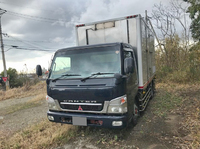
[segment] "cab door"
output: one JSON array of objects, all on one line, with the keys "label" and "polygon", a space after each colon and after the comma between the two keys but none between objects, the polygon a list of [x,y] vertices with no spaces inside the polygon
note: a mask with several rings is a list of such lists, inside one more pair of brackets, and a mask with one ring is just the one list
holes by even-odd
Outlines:
[{"label": "cab door", "polygon": [[134,110],[134,103],[137,101],[135,101],[138,90],[138,81],[137,68],[135,56],[132,48],[124,48],[123,50],[123,54],[124,60],[127,58],[133,58],[133,61],[134,65],[133,63],[134,68],[133,69],[133,73],[125,74],[125,71],[124,73],[126,77],[126,90],[128,106],[128,110],[129,118],[133,118],[132,117]]}]

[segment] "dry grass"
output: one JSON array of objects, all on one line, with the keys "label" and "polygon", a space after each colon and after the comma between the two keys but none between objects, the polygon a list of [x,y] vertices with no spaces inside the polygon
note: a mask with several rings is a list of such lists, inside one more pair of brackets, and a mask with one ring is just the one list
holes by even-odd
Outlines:
[{"label": "dry grass", "polygon": [[45,99],[46,95],[47,95],[45,90],[45,92],[44,93],[44,91],[40,93],[33,98],[29,101],[30,103],[33,102],[37,102]]},{"label": "dry grass", "polygon": [[[193,85],[187,84],[182,85],[180,84],[170,83],[168,84],[158,83],[156,88],[163,89],[174,97],[178,97],[177,102],[179,101],[179,98],[182,98],[181,103],[178,105],[176,113],[184,116],[184,120],[181,124],[181,131],[184,132],[184,135],[173,139],[177,142],[177,146],[179,146],[187,148],[196,149],[200,147],[200,108],[199,110],[200,104],[200,95],[199,91],[200,89],[200,85],[196,84],[197,85],[191,84]],[[50,148],[63,145],[63,144],[76,137],[78,127],[73,126],[69,125],[63,125],[55,123],[49,122],[47,119],[37,124],[24,129],[7,138],[0,137],[0,148],[12,148],[16,149],[20,148],[21,149],[32,148],[34,149],[39,148],[41,149],[46,148]],[[39,86],[31,87],[34,91],[32,92],[39,94],[35,98],[30,101],[30,103],[39,101],[43,99],[45,95],[42,91],[45,89],[45,84],[40,83]],[[25,94],[29,94],[29,90],[28,92]],[[170,100],[173,98],[169,98]]]},{"label": "dry grass", "polygon": [[17,148],[24,149],[30,148],[35,149],[39,149],[37,148],[43,149],[57,146],[65,142],[65,143],[76,136],[76,133],[75,133],[78,127],[67,125],[63,125],[55,123],[52,123],[47,120],[45,120],[37,124],[29,127],[15,134],[9,138],[5,138],[1,141],[0,142],[0,148],[11,149],[9,148],[19,149]]},{"label": "dry grass", "polygon": [[[65,142],[65,143],[72,138],[76,136],[76,133],[77,127],[69,125],[63,125],[56,123],[49,122],[48,120],[44,120],[37,124],[35,124],[19,131],[10,136],[4,137],[6,136],[0,136],[0,148],[11,149],[9,148],[20,149],[25,149],[30,148],[35,149],[50,148],[54,146],[57,146]],[[36,95],[34,98],[29,101],[22,104],[16,105],[12,108],[5,110],[6,114],[15,112],[24,109],[30,108],[34,106],[39,106],[37,105],[41,103],[40,101],[45,99],[46,91],[46,86],[45,82],[41,82],[33,86],[25,86],[21,88],[17,88],[11,89],[5,92],[4,91],[0,91],[0,100],[4,100],[12,98],[19,98]],[[12,109],[12,111],[8,110]]]},{"label": "dry grass", "polygon": [[10,89],[6,91],[0,91],[0,101],[3,100],[9,99],[12,98],[20,98],[36,95],[38,95],[44,92],[45,90],[46,92],[46,83],[44,82],[40,82],[35,85],[33,86],[26,85],[22,87]]},{"label": "dry grass", "polygon": [[[191,111],[193,112],[189,111],[186,113],[187,117],[186,118],[186,122],[182,124],[185,124],[184,127],[189,130],[190,134],[188,135],[191,136],[192,139],[190,143],[190,146],[194,148],[200,148],[200,108],[199,110],[200,106],[200,99],[193,100],[195,101],[195,104],[193,104],[192,108],[195,108]],[[187,139],[186,137],[185,139]]]},{"label": "dry grass", "polygon": [[5,115],[13,113],[21,110],[28,109],[33,107],[37,107],[37,106],[41,105],[41,103],[37,101],[36,102],[34,101],[32,102],[28,102],[21,104],[19,104],[11,106],[3,111],[2,113],[1,111],[1,115]]},{"label": "dry grass", "polygon": [[176,109],[176,113],[180,115],[184,118],[182,122],[180,122],[181,126],[179,131],[184,132],[184,135],[179,137],[174,138],[177,145],[181,147],[181,148],[198,149],[200,148],[200,91],[200,85],[198,84],[182,84],[170,83],[166,84],[161,83],[157,84],[157,88],[161,88],[164,89],[171,94],[177,97],[183,98],[182,99],[183,103]]},{"label": "dry grass", "polygon": [[188,148],[195,149],[199,149],[200,147],[200,92],[198,98],[194,97],[192,97],[188,98],[180,108],[178,112],[182,115],[184,116],[184,121],[181,122],[181,130],[185,131],[187,135],[181,138],[177,138],[179,144],[182,144],[182,146],[187,146]]},{"label": "dry grass", "polygon": [[[31,88],[28,90],[24,89],[27,87],[23,88],[19,88],[11,89],[5,92],[0,92],[4,94],[4,96],[2,97],[0,97],[1,100],[5,100],[11,98],[20,98],[28,96],[32,96],[34,97],[32,99],[28,101],[24,101],[23,103],[15,104],[8,107],[1,111],[1,115],[5,115],[13,113],[20,110],[27,109],[41,105],[43,103],[40,101],[45,100],[46,92],[46,90],[43,90],[46,88],[44,83],[42,82],[43,83],[39,83],[34,86],[30,86],[29,88]],[[27,91],[22,92],[21,90],[25,90]],[[34,94],[36,96],[33,96]]]}]

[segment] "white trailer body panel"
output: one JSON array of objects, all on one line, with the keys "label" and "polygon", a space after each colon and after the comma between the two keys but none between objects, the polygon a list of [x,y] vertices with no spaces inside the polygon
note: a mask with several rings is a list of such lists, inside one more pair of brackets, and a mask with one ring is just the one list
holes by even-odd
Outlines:
[{"label": "white trailer body panel", "polygon": [[137,43],[136,46],[137,56],[138,72],[139,87],[144,86],[144,78],[142,77],[143,75],[143,71],[142,67],[143,69],[142,64],[143,64],[142,61],[143,63],[142,54],[142,41],[141,26],[141,22],[139,17],[137,18],[135,19],[137,19],[136,30],[137,37],[136,39]]},{"label": "white trailer body panel", "polygon": [[154,37],[152,32],[143,19],[140,15],[135,15],[134,17],[130,18],[123,17],[123,18],[114,19],[110,20],[102,21],[86,24],[76,27],[77,41],[77,45],[79,46],[105,43],[118,42],[128,43],[134,48],[138,65],[138,72],[139,88],[145,88],[148,83],[150,82],[153,77],[155,73],[155,60]]},{"label": "white trailer body panel", "polygon": [[[122,42],[126,43],[127,41],[127,29],[126,20],[123,20],[119,21],[115,21],[114,23],[114,27],[110,26],[107,29],[106,26],[108,23],[113,24],[113,22],[107,22],[107,24],[103,24],[101,27],[101,24],[97,24],[97,25],[94,24],[81,27],[79,27],[77,28],[78,36],[77,35],[78,41],[78,46],[87,45],[98,44],[105,43],[118,42]],[[88,42],[87,44],[86,31],[88,35]],[[97,28],[98,26],[98,30]]]}]

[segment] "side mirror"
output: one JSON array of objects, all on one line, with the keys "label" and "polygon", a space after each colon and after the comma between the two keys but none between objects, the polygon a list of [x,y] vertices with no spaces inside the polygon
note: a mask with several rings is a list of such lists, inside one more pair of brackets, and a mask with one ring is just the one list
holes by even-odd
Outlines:
[{"label": "side mirror", "polygon": [[40,65],[37,65],[36,68],[36,74],[39,76],[37,77],[42,76],[42,69]]},{"label": "side mirror", "polygon": [[116,77],[115,84],[117,85],[121,83],[122,81],[122,77],[119,73],[115,73],[117,74],[114,74],[115,79]]},{"label": "side mirror", "polygon": [[0,83],[4,82],[3,81],[2,77],[0,77]]},{"label": "side mirror", "polygon": [[135,72],[134,71],[134,63],[133,58],[125,58],[124,63],[124,72],[127,74]]}]

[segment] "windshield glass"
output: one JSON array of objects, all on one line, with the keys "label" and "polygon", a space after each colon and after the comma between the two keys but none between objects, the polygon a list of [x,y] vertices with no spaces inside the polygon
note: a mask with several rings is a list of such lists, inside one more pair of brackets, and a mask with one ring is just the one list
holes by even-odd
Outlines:
[{"label": "windshield glass", "polygon": [[[82,78],[90,76],[90,75],[98,72],[105,73],[121,73],[121,72],[120,51],[118,46],[111,46],[107,47],[99,47],[84,49],[78,49],[62,51],[58,52],[55,56],[51,66],[51,70],[50,79],[54,79],[66,74],[69,74],[66,76],[62,77],[62,79],[78,78]],[[112,77],[115,75],[113,74],[106,74],[104,75],[98,75],[94,77]],[[72,75],[74,74],[79,74],[77,75]]]}]

